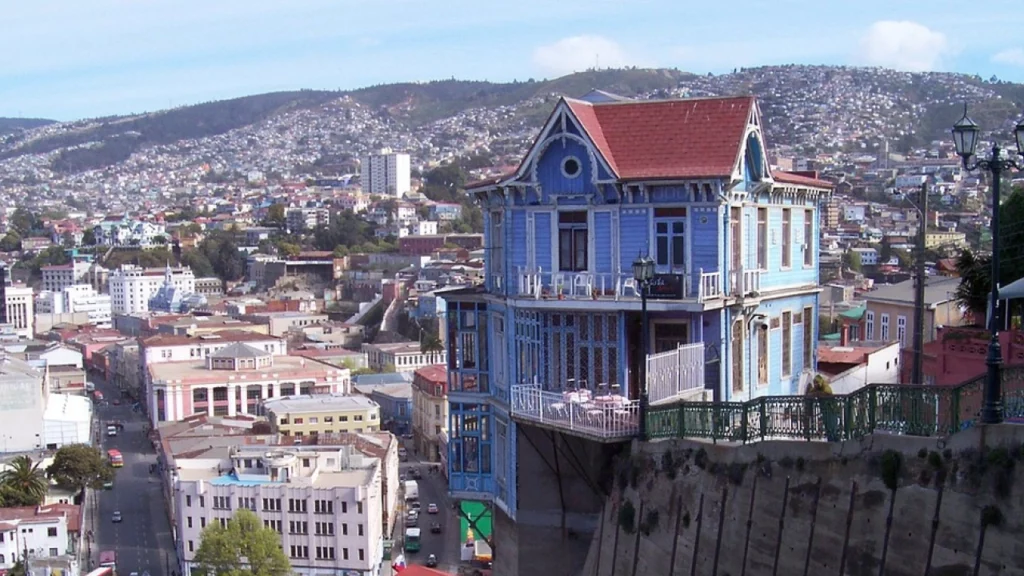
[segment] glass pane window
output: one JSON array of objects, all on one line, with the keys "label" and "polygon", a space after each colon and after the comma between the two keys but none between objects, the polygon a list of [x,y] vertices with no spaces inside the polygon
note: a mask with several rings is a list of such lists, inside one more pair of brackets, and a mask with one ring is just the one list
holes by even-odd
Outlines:
[{"label": "glass pane window", "polygon": [[672,221],[656,221],[655,226],[655,259],[656,265],[664,270],[669,268],[673,271],[682,271],[685,267],[685,222],[680,220]]}]

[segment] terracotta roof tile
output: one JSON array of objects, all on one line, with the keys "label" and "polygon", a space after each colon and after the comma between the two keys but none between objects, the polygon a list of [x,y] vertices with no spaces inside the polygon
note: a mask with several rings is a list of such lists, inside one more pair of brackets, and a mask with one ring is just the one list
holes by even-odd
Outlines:
[{"label": "terracotta roof tile", "polygon": [[834,184],[828,181],[784,171],[773,171],[772,176],[776,182],[814,187],[832,189],[834,188]]},{"label": "terracotta roof tile", "polygon": [[568,98],[565,102],[620,180],[710,177],[731,176],[739,155],[748,120],[755,103],[752,96],[650,101],[631,101],[593,104]]}]

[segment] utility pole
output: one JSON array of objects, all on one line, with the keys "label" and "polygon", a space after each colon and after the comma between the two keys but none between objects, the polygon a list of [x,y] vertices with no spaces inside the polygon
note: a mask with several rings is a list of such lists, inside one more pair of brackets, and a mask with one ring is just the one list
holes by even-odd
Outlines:
[{"label": "utility pole", "polygon": [[923,362],[926,268],[925,263],[926,243],[928,223],[928,185],[927,181],[921,184],[920,196],[917,203],[922,219],[918,232],[916,269],[914,330],[913,347],[913,368],[911,385],[924,385]]}]

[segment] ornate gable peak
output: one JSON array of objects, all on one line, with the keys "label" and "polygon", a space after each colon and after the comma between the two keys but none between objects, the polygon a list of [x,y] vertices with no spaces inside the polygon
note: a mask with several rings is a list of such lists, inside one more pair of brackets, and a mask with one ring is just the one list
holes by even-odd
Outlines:
[{"label": "ornate gable peak", "polygon": [[[607,158],[602,155],[591,134],[577,116],[569,102],[590,106],[590,103],[562,97],[557,104],[532,144],[527,154],[523,159],[511,179],[518,180],[528,178],[532,181],[536,181],[536,164],[538,160],[552,143],[560,139],[571,139],[583,144],[588,150],[592,164],[602,166],[608,174],[616,175],[614,168],[609,162]],[[569,129],[570,125],[574,128],[577,134],[572,133]],[[593,171],[596,177],[597,171]]]}]

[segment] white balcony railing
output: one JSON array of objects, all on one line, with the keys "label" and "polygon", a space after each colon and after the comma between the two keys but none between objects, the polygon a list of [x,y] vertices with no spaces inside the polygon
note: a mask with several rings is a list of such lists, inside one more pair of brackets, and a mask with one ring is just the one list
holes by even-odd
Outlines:
[{"label": "white balcony railing", "polygon": [[639,404],[619,396],[601,396],[592,398],[576,393],[563,393],[544,390],[537,384],[511,386],[511,411],[513,416],[587,437],[602,439],[627,439],[639,433]]},{"label": "white balcony railing", "polygon": [[684,344],[673,350],[647,356],[647,382],[649,399],[651,404],[678,399],[695,391],[703,389],[705,385],[704,370],[704,343]]},{"label": "white balcony railing", "polygon": [[[569,299],[573,300],[600,299],[620,300],[625,299],[639,299],[640,295],[639,288],[631,274],[596,273],[586,272],[546,272],[539,268],[518,267],[517,274],[516,296],[540,299]],[[702,302],[723,296],[721,276],[718,272],[705,272],[701,270],[695,274],[683,274],[682,298]]]},{"label": "white balcony railing", "polygon": [[761,293],[761,278],[764,271],[760,269],[748,269],[743,268],[731,271],[730,280],[731,294],[735,296],[745,296],[754,293]]}]

